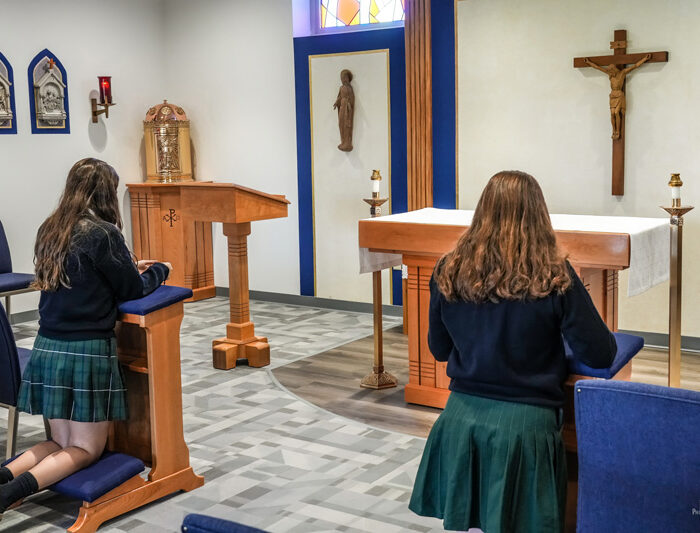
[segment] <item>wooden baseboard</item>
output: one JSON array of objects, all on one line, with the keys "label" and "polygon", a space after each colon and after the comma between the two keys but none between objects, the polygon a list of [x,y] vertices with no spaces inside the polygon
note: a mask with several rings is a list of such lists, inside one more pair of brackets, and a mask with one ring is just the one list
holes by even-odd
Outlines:
[{"label": "wooden baseboard", "polygon": [[216,296],[216,287],[213,285],[210,286],[192,289],[193,293],[193,297],[189,299],[185,300],[185,302],[194,302],[199,301],[205,299],[212,298]]},{"label": "wooden baseboard", "polygon": [[405,402],[411,403],[444,409],[451,391],[447,389],[441,389],[407,383],[404,392]]}]

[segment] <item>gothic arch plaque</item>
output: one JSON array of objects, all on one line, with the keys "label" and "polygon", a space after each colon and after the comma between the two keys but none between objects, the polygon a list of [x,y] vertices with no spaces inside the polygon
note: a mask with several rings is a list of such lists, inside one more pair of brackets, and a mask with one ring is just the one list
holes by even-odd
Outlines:
[{"label": "gothic arch plaque", "polygon": [[70,127],[68,97],[68,83],[66,70],[56,56],[47,49],[45,49],[35,56],[28,68],[28,76],[30,99],[31,125],[33,134],[51,134],[70,133]]},{"label": "gothic arch plaque", "polygon": [[16,112],[14,84],[13,70],[9,62],[4,55],[0,52],[0,134],[17,134]]}]

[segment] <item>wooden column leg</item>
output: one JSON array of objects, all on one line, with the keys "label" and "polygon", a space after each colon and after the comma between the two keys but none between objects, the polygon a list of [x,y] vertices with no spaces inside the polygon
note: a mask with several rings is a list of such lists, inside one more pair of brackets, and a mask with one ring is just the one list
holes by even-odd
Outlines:
[{"label": "wooden column leg", "polygon": [[183,427],[180,354],[180,327],[183,316],[183,303],[180,302],[144,317],[142,323],[146,333],[150,406],[151,447],[153,464],[149,476],[150,481],[157,480],[181,471],[189,469],[189,451],[184,439]]},{"label": "wooden column leg", "polygon": [[385,372],[383,360],[383,341],[382,310],[382,271],[375,271],[373,274],[373,303],[374,325],[374,360],[373,371],[361,380],[361,386],[365,388],[380,389],[395,387],[397,386],[397,378],[389,373]]},{"label": "wooden column leg", "polygon": [[213,341],[213,367],[220,369],[229,369],[235,367],[237,359],[247,359],[249,366],[258,367],[269,365],[269,345],[266,338],[254,336],[254,323],[250,320],[249,307],[248,267],[247,254],[247,237],[250,233],[250,222],[237,224],[223,224],[223,230],[228,239],[230,320],[225,337]]},{"label": "wooden column leg", "polygon": [[8,406],[8,419],[6,447],[6,460],[12,459],[16,453],[16,444],[18,424],[18,409],[14,406]]}]

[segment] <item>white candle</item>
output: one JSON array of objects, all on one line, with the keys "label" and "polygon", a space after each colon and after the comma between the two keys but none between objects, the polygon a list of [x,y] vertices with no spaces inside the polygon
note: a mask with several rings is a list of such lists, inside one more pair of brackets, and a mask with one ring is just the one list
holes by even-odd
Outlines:
[{"label": "white candle", "polygon": [[372,182],[372,192],[374,193],[378,193],[380,188],[380,180],[371,180]]},{"label": "white candle", "polygon": [[680,199],[680,187],[676,186],[672,186],[671,188],[672,194],[672,198],[673,200]]}]

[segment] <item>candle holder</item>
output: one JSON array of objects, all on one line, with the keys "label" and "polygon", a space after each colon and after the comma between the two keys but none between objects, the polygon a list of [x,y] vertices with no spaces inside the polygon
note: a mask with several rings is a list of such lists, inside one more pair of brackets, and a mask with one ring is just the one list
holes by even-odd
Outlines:
[{"label": "candle holder", "polygon": [[99,101],[95,98],[91,98],[92,116],[92,123],[97,123],[99,115],[104,114],[105,118],[109,118],[109,107],[116,105],[112,100],[111,83],[111,76],[98,76],[99,86]]},{"label": "candle holder", "polygon": [[[373,305],[374,327],[374,359],[373,370],[360,381],[363,388],[382,389],[396,387],[398,382],[395,376],[385,371],[383,361],[383,337],[382,314],[382,287],[381,270],[373,271]],[[372,197],[363,199],[370,207],[370,213],[373,218],[381,215],[381,205],[388,201],[388,198],[380,198],[379,184],[382,179],[379,170],[374,170],[371,178],[373,186]]]},{"label": "candle holder", "polygon": [[683,184],[678,173],[673,173],[668,184],[672,191],[672,207],[662,207],[670,216],[670,275],[669,298],[669,349],[668,372],[668,387],[680,387],[681,347],[682,273],[682,254],[683,216],[694,208],[693,206],[682,206],[680,195],[680,188]]}]

